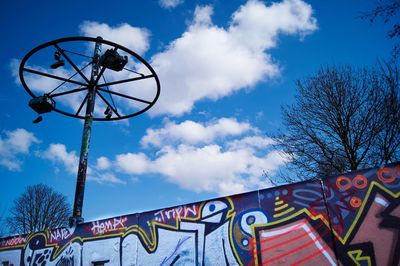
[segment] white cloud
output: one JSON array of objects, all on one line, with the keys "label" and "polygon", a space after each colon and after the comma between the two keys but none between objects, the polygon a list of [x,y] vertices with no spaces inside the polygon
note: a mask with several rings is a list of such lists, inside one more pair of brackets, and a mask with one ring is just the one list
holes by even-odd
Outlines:
[{"label": "white cloud", "polygon": [[12,131],[4,131],[4,137],[0,136],[0,166],[7,168],[8,170],[15,171],[20,170],[22,162],[18,157],[20,155],[29,153],[29,150],[32,144],[41,142],[35,137],[33,133],[21,128],[19,128]]},{"label": "white cloud", "polygon": [[237,139],[227,143],[227,146],[232,150],[238,150],[246,148],[249,149],[259,149],[266,148],[271,145],[275,144],[275,142],[273,139],[260,136],[249,136],[242,139]]},{"label": "white cloud", "polygon": [[97,172],[89,175],[88,176],[88,180],[98,182],[96,183],[103,184],[126,184],[126,182],[118,178],[112,173],[108,172],[102,173]]},{"label": "white cloud", "polygon": [[303,37],[317,29],[316,20],[312,16],[312,7],[301,0],[285,0],[285,1],[267,6],[263,3],[258,1],[249,1],[235,12],[227,29],[216,26],[212,23],[211,16],[213,11],[211,6],[197,7],[192,22],[182,36],[170,43],[164,51],[152,57],[151,64],[159,75],[162,85],[161,96],[157,104],[151,111],[152,115],[164,113],[180,115],[191,110],[196,101],[203,99],[209,99],[216,100],[244,88],[248,88],[267,78],[273,78],[279,75],[279,67],[268,53],[269,49],[277,46],[277,39],[279,34],[296,34]]},{"label": "white cloud", "polygon": [[115,27],[112,27],[104,23],[100,23],[92,21],[84,21],[80,26],[80,31],[83,35],[91,37],[95,37],[100,36],[105,39],[124,46],[133,51],[139,54],[143,54],[148,50],[149,46],[149,41],[150,33],[147,29],[143,28],[134,27],[126,23],[123,23]]},{"label": "white cloud", "polygon": [[111,164],[111,162],[106,157],[102,156],[103,157],[99,157],[97,160],[96,168],[101,170],[105,170],[109,168],[110,168]]},{"label": "white cloud", "polygon": [[[259,130],[246,123],[241,123],[231,118],[224,118],[206,123],[201,123],[188,120],[178,124],[171,121],[166,121],[163,127],[155,130],[150,128],[142,139],[142,143],[146,147],[157,148],[152,158],[142,153],[128,153],[116,155],[112,163],[114,169],[137,178],[138,175],[151,174],[157,174],[162,176],[169,182],[176,184],[185,189],[200,192],[200,191],[215,192],[224,195],[267,187],[271,185],[261,174],[265,171],[272,175],[287,162],[287,158],[282,153],[271,148],[274,143],[272,139],[259,135]],[[191,136],[193,130],[201,132],[195,137]]]},{"label": "white cloud", "polygon": [[[97,158],[96,163],[87,169],[87,179],[102,184],[127,184],[124,180],[118,177],[118,173],[127,174],[134,182],[140,175],[153,174],[161,175],[167,182],[175,184],[187,190],[213,192],[224,195],[267,187],[271,185],[261,174],[265,171],[272,175],[288,161],[287,157],[279,151],[272,149],[273,140],[260,134],[258,129],[245,122],[240,122],[233,118],[223,118],[207,122],[196,122],[189,120],[179,123],[172,121],[165,121],[163,127],[146,131],[154,133],[145,135],[141,141],[147,148],[156,149],[151,151],[154,156],[150,156],[143,153],[131,153],[118,154],[111,160],[104,156]],[[63,166],[69,174],[76,175],[78,164],[78,157],[75,151],[69,151],[64,144],[52,144],[39,155],[41,157]],[[26,151],[29,146],[26,141],[18,145],[13,145],[14,149],[20,151]],[[16,139],[20,139],[19,134],[11,134],[8,143],[16,143]],[[195,137],[190,136],[192,130],[197,130],[201,133]],[[0,144],[0,152],[3,144],[3,140]]]},{"label": "white cloud", "polygon": [[176,142],[182,142],[191,144],[206,143],[211,143],[217,138],[221,137],[234,136],[240,135],[249,131],[254,130],[248,123],[239,123],[235,118],[222,118],[206,124],[187,120],[181,123],[177,124],[173,122],[167,121],[162,129],[148,129],[145,136],[141,140],[141,144],[146,148],[149,144],[160,147],[164,145]]},{"label": "white cloud", "polygon": [[267,7],[261,2],[253,0],[244,5],[232,15],[232,22],[229,31],[235,41],[245,46],[255,52],[265,50],[276,46],[278,34],[300,34],[300,38],[311,33],[317,29],[316,19],[312,16],[313,11],[310,5],[300,0],[285,0],[278,3],[276,2]]},{"label": "white cloud", "polygon": [[131,153],[127,153],[125,154],[117,155],[116,158],[116,166],[122,171],[128,173],[138,174],[142,174],[148,171],[148,168],[149,162],[146,155],[142,153],[135,154]]},{"label": "white cloud", "polygon": [[[57,144],[51,143],[47,149],[39,154],[40,157],[51,161],[56,164],[61,164],[65,168],[68,173],[72,175],[76,175],[77,173],[79,162],[79,157],[77,156],[75,151],[68,151],[64,144],[56,143]],[[102,184],[125,184],[126,182],[118,178],[112,173],[108,171],[104,171],[109,168],[111,163],[109,161],[106,157],[102,156],[97,159],[97,163],[94,168],[88,166],[87,171],[87,180],[93,181]]]},{"label": "white cloud", "polygon": [[282,154],[277,151],[265,152],[260,156],[251,149],[224,150],[223,146],[215,145],[207,145],[199,147],[182,144],[176,147],[170,146],[165,147],[158,153],[156,158],[152,160],[143,154],[121,154],[116,157],[115,166],[122,172],[134,175],[155,173],[164,176],[168,182],[176,184],[185,189],[199,192],[203,191],[214,192],[224,195],[267,187],[271,185],[262,175],[263,171],[273,174],[278,168],[285,164],[287,160]]},{"label": "white cloud", "polygon": [[[183,188],[199,192],[201,191],[216,192],[224,195],[234,193],[242,192],[246,190],[255,189],[259,187],[268,186],[269,184],[259,178],[262,172],[260,165],[253,165],[260,159],[245,150],[231,151],[224,151],[219,145],[209,145],[202,147],[198,147],[181,145],[176,148],[165,149],[162,155],[154,161],[153,170],[163,174],[169,182],[177,184]],[[251,179],[256,180],[256,182],[251,182]]]},{"label": "white cloud", "polygon": [[159,0],[159,3],[161,7],[166,8],[174,8],[179,5],[183,3],[185,1],[181,0]]},{"label": "white cloud", "polygon": [[39,141],[33,134],[33,133],[27,131],[27,130],[19,128],[13,131],[6,131],[6,135],[7,137],[6,141],[8,145],[8,148],[12,151],[18,153],[26,153],[29,151],[29,147],[34,143],[38,143]]},{"label": "white cloud", "polygon": [[203,7],[197,6],[194,12],[194,18],[191,26],[189,27],[192,29],[203,27],[213,27],[211,17],[213,13],[213,10],[211,6],[201,6]]},{"label": "white cloud", "polygon": [[75,151],[68,152],[66,146],[63,144],[56,143],[58,144],[50,144],[48,149],[42,152],[41,151],[40,157],[47,159],[55,163],[61,163],[69,173],[73,174],[77,174],[79,160],[78,156],[77,156]]}]

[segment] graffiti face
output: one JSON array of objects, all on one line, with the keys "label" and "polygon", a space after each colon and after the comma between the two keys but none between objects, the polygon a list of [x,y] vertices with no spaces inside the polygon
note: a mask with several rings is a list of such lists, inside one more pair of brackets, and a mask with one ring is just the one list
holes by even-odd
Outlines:
[{"label": "graffiti face", "polygon": [[36,266],[53,265],[57,266],[66,265],[314,265],[400,265],[400,164],[394,164],[383,168],[349,173],[317,182],[312,181],[295,184],[161,210],[118,217],[86,223],[73,228],[60,228],[34,234],[0,239],[0,265],[23,265]]}]

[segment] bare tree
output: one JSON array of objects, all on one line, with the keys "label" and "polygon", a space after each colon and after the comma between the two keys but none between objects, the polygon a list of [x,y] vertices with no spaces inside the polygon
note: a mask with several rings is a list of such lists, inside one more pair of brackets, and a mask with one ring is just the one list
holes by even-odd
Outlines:
[{"label": "bare tree", "polygon": [[[382,19],[385,24],[392,23],[391,29],[388,33],[389,38],[396,39],[400,37],[400,25],[399,21],[400,5],[400,0],[379,0],[373,10],[368,12],[364,12],[360,17],[363,19],[369,19],[372,23],[377,19]],[[399,55],[400,51],[400,44],[398,41],[393,50],[393,55]]]},{"label": "bare tree", "polygon": [[380,71],[380,84],[384,84],[383,106],[384,106],[383,114],[385,115],[384,119],[385,123],[382,130],[379,133],[374,151],[379,159],[378,164],[391,162],[393,160],[399,160],[400,130],[400,103],[399,99],[400,95],[399,93],[400,81],[400,70],[396,64],[396,58],[393,58],[393,61],[389,62],[380,63],[378,67]]},{"label": "bare tree", "polygon": [[329,67],[320,69],[314,76],[297,81],[298,94],[293,105],[287,105],[282,108],[284,125],[286,126],[286,132],[276,137],[279,147],[288,154],[291,160],[288,168],[295,174],[289,177],[281,176],[288,182],[326,176],[367,167],[383,163],[387,163],[400,158],[400,128],[399,71],[397,64],[393,63],[380,64],[376,69],[344,67]]},{"label": "bare tree", "polygon": [[38,185],[28,186],[21,196],[14,200],[13,206],[10,210],[10,217],[7,218],[7,224],[11,233],[23,234],[40,231],[47,229],[60,227],[68,224],[68,219],[71,212],[70,207],[66,200],[65,196],[56,192],[51,188],[43,184],[36,184]]}]

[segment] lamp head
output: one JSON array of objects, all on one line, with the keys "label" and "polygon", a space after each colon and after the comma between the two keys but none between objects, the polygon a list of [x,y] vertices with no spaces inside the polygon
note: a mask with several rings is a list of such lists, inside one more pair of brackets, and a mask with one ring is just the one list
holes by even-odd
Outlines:
[{"label": "lamp head", "polygon": [[119,71],[123,70],[123,69],[127,63],[128,59],[128,57],[119,55],[117,51],[113,49],[108,49],[100,58],[100,62],[101,66],[105,67],[118,72]]},{"label": "lamp head", "polygon": [[35,111],[39,114],[41,114],[49,112],[53,110],[55,106],[55,101],[49,97],[45,95],[43,96],[35,97],[29,101],[29,106]]}]

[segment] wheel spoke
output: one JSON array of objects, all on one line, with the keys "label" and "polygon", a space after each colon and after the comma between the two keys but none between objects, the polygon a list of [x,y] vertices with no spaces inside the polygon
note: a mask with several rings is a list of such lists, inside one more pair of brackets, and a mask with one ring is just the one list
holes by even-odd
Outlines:
[{"label": "wheel spoke", "polygon": [[75,115],[78,116],[84,105],[88,98],[88,94],[86,94],[85,97],[82,102],[77,111]]},{"label": "wheel spoke", "polygon": [[142,77],[145,75],[141,73],[127,68],[124,68],[124,70],[137,74],[141,76]]},{"label": "wheel spoke", "polygon": [[82,91],[87,90],[87,87],[83,87],[82,89],[81,87],[76,89],[71,90],[58,93],[53,94],[49,94],[50,97],[52,98],[64,95],[73,93]]},{"label": "wheel spoke", "polygon": [[[65,81],[64,81],[60,84],[49,93],[49,95],[51,94],[67,82]],[[79,73],[77,72],[76,71],[73,75],[68,78],[68,80],[70,80]],[[91,64],[91,63],[90,61],[87,65],[82,68],[81,67],[81,71]]]},{"label": "wheel spoke", "polygon": [[97,87],[98,90],[108,93],[116,95],[122,97],[130,99],[136,101],[148,104],[151,104],[152,102],[145,100],[134,97],[127,95],[116,92],[115,91],[107,90],[104,89],[99,87],[98,89]]},{"label": "wheel spoke", "polygon": [[86,55],[71,51],[64,49],[63,50],[63,51],[69,53],[77,55],[88,58],[93,59],[93,57],[91,56]]},{"label": "wheel spoke", "polygon": [[139,80],[146,79],[154,77],[154,75],[147,75],[145,76],[137,77],[123,80],[115,81],[107,83],[101,84],[98,85],[101,87],[108,86],[124,83],[135,81]]},{"label": "wheel spoke", "polygon": [[[108,95],[109,95],[114,108],[117,110],[117,108],[114,101],[112,94],[108,93]],[[106,83],[107,82],[105,78],[105,75],[102,76],[104,82]],[[106,87],[107,91],[109,91],[109,89],[110,88]]]},{"label": "wheel spoke", "polygon": [[119,117],[121,117],[121,116],[116,109],[117,108],[114,108],[102,94],[97,90],[96,89],[96,94],[100,96],[100,97],[113,112],[114,113]]},{"label": "wheel spoke", "polygon": [[75,64],[64,52],[57,44],[54,44],[55,47],[63,56],[70,64],[75,70],[78,74],[79,73],[82,78],[88,83],[89,83],[89,80],[88,79]]},{"label": "wheel spoke", "polygon": [[50,78],[51,78],[67,82],[67,83],[71,83],[83,86],[87,86],[87,84],[78,81],[72,80],[71,80],[61,77],[50,74],[43,72],[32,69],[26,68],[24,66],[23,70],[27,72],[43,76]]}]

